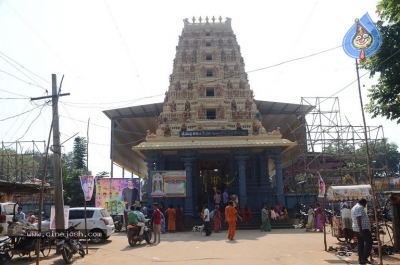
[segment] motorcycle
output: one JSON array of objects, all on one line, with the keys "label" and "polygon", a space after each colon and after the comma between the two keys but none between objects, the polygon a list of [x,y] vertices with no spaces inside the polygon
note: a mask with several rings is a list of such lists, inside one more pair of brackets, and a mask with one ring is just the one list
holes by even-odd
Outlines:
[{"label": "motorcycle", "polygon": [[13,256],[13,246],[11,242],[11,238],[7,237],[5,239],[1,240],[0,241],[0,265],[4,265],[7,261],[10,261]]},{"label": "motorcycle", "polygon": [[72,259],[74,254],[79,253],[82,258],[86,255],[85,254],[83,246],[79,241],[79,236],[78,238],[76,231],[76,227],[81,223],[79,223],[74,226],[70,226],[65,232],[64,236],[60,238],[58,238],[57,245],[60,246],[60,250],[62,254],[63,259],[67,265],[72,263]]},{"label": "motorcycle", "polygon": [[296,218],[299,219],[299,227],[302,228],[306,227],[308,219],[308,215],[306,207],[304,204],[301,204],[301,206],[299,212],[300,213],[296,213]]},{"label": "motorcycle", "polygon": [[140,231],[140,227],[139,227],[135,225],[128,225],[128,233],[127,238],[128,236],[128,241],[129,245],[133,247],[134,246],[139,242],[141,242],[147,238],[148,238],[149,243],[152,237],[152,230],[150,225],[151,221],[151,220],[148,219],[148,220],[145,224],[143,235],[139,235]]},{"label": "motorcycle", "polygon": [[114,227],[115,225],[115,230],[116,232],[120,232],[121,231],[123,226],[122,221],[121,215],[113,215],[112,218],[113,216]]},{"label": "motorcycle", "polygon": [[332,220],[333,214],[332,210],[328,209],[325,209],[325,223],[332,225]]}]

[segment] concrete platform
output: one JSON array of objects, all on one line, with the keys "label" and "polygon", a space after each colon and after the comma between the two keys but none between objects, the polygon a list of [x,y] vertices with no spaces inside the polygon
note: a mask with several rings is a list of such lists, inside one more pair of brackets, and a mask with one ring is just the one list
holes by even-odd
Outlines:
[{"label": "concrete platform", "polygon": [[[303,229],[283,229],[270,232],[262,232],[254,230],[240,230],[236,232],[235,241],[227,241],[227,232],[214,233],[209,237],[191,232],[185,232],[169,234],[162,234],[160,244],[148,246],[144,243],[133,247],[129,246],[124,232],[117,233],[104,243],[99,245],[89,244],[89,255],[82,258],[76,255],[74,264],[119,264],[150,264],[154,263],[171,264],[240,264],[307,265],[340,264],[358,264],[356,253],[349,257],[337,257],[334,252],[326,252],[324,245],[324,236],[322,232],[307,232]],[[46,265],[51,264],[64,264],[61,255],[53,255],[40,259],[40,264]],[[400,253],[395,255],[385,256],[383,264],[391,265],[400,264]],[[35,264],[26,257],[16,258],[6,264]],[[327,248],[340,246],[339,242],[329,234],[327,234]]]}]

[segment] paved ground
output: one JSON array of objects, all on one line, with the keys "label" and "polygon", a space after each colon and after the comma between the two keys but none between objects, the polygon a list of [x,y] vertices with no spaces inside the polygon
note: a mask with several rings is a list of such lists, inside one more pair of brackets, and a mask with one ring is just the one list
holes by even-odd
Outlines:
[{"label": "paved ground", "polygon": [[[286,229],[284,230],[275,230],[271,232],[262,232],[254,230],[243,230],[237,231],[235,241],[227,241],[227,232],[214,233],[209,237],[201,236],[192,232],[186,232],[162,235],[162,240],[160,244],[148,246],[143,243],[132,248],[128,244],[125,233],[116,234],[103,244],[95,245],[89,244],[89,254],[83,258],[76,256],[73,264],[97,264],[118,265],[135,263],[140,265],[153,263],[172,264],[240,264],[309,265],[338,264],[358,264],[356,253],[349,257],[337,257],[334,252],[325,252],[323,233],[313,232],[306,232],[302,229]],[[40,263],[44,265],[53,264],[64,264],[61,256],[51,253],[48,258],[41,258]],[[400,253],[389,256],[384,256],[384,264],[400,264]],[[6,264],[14,265],[27,264],[35,264],[27,258],[22,258],[15,258]],[[327,234],[327,246],[338,247],[338,241],[329,234]]]}]

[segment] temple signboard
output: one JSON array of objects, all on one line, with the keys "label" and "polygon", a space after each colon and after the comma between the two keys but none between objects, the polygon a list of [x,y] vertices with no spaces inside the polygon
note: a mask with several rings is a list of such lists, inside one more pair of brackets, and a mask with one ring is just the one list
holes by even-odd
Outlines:
[{"label": "temple signboard", "polygon": [[187,131],[181,132],[179,133],[179,137],[210,137],[229,136],[248,136],[248,130],[210,130],[208,131]]}]

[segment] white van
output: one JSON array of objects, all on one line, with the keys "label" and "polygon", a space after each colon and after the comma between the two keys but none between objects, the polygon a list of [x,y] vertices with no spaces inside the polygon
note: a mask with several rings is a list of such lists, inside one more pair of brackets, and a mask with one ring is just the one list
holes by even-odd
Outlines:
[{"label": "white van", "polygon": [[0,214],[4,214],[6,215],[6,223],[2,223],[1,225],[3,226],[3,234],[7,234],[8,232],[8,224],[7,222],[12,222],[13,216],[14,218],[14,213],[17,213],[18,211],[18,204],[14,202],[5,202],[0,204],[1,211]]}]

